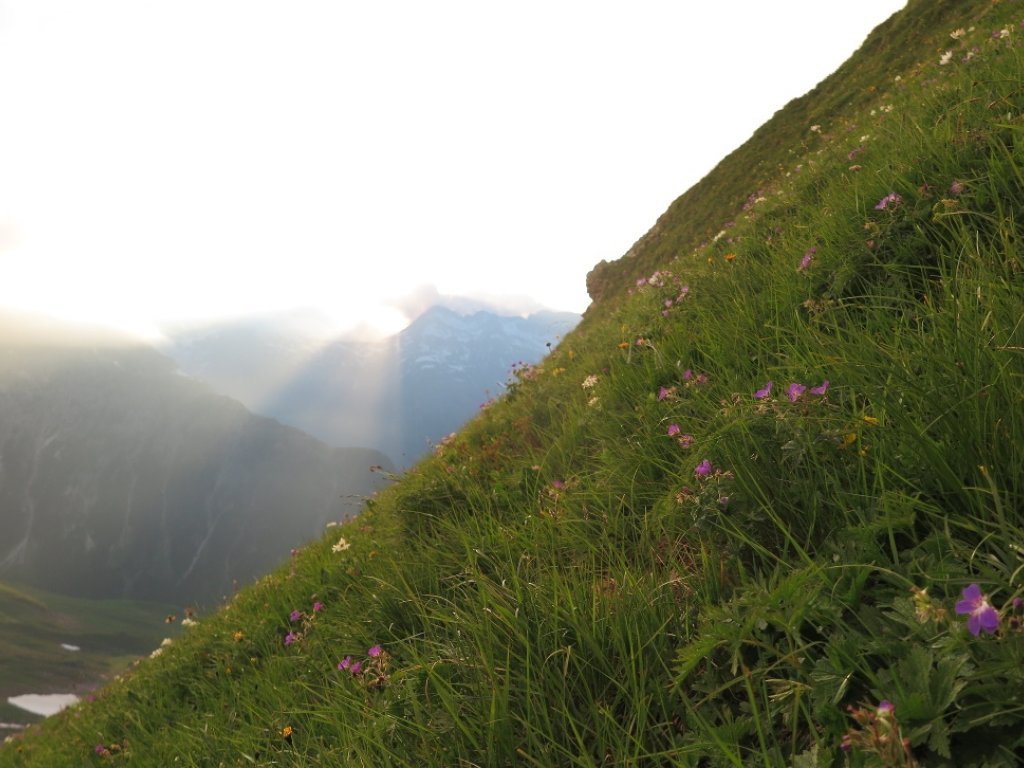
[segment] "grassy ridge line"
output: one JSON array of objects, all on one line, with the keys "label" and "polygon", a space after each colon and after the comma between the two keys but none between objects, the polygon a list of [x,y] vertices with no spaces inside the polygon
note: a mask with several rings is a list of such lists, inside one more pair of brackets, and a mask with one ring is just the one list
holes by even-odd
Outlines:
[{"label": "grassy ridge line", "polygon": [[[918,75],[902,79],[882,109],[841,116],[857,143],[828,141],[720,240],[661,268],[618,305],[599,307],[538,367],[521,371],[508,395],[377,499],[360,519],[336,530],[107,690],[94,702],[53,719],[0,751],[0,765],[719,765],[1015,765],[1024,757],[1020,558],[1024,480],[1022,279],[1024,271],[1016,214],[1024,204],[1024,107],[1019,4],[995,6],[986,28],[964,33],[950,67],[929,51]],[[973,583],[984,596],[968,601],[978,617],[998,611],[996,631],[973,633],[955,607]]]},{"label": "grassy ridge line", "polygon": [[751,135],[749,140],[724,158],[712,171],[674,201],[656,223],[620,260],[598,263],[587,277],[588,291],[596,303],[620,295],[637,279],[711,239],[723,225],[737,217],[745,201],[776,185],[782,174],[819,147],[815,135],[809,132],[810,125],[825,124],[830,133],[837,118],[862,112],[884,102],[896,75],[910,76],[921,63],[923,54],[947,48],[949,30],[981,23],[998,3],[985,0],[964,3],[959,0],[909,0],[905,8],[877,27],[854,54],[839,69],[806,94],[791,101]]}]

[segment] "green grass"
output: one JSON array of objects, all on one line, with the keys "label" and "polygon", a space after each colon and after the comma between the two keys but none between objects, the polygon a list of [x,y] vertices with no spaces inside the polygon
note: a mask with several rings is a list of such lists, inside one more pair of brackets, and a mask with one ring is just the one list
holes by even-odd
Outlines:
[{"label": "green grass", "polygon": [[[1024,205],[1024,11],[1017,3],[913,3],[869,40],[857,61],[760,131],[743,152],[778,159],[762,180],[752,171],[742,196],[724,192],[694,209],[685,200],[738,185],[737,166],[727,164],[674,204],[651,237],[612,271],[606,296],[540,366],[520,371],[504,397],[368,505],[362,515],[308,548],[85,704],[48,720],[0,750],[0,766],[96,765],[469,766],[1018,765],[1024,758],[1024,632],[1014,600],[1024,595],[1024,269],[1017,220]],[[973,636],[954,607],[970,584],[977,584],[999,616],[998,630]],[[764,199],[738,210],[759,185]],[[958,42],[948,32],[975,26]],[[808,388],[791,400],[791,382]]]}]

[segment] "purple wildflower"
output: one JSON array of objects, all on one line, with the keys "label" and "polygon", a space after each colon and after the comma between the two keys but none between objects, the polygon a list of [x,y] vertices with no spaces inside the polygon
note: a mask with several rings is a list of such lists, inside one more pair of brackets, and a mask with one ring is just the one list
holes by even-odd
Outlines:
[{"label": "purple wildflower", "polygon": [[876,715],[879,717],[889,717],[894,713],[895,707],[889,700],[883,700],[879,702],[876,711]]},{"label": "purple wildflower", "polygon": [[369,657],[374,658],[378,657],[382,652],[382,648],[379,644],[375,644],[375,645],[368,649],[367,654]]},{"label": "purple wildflower", "polygon": [[325,607],[323,603],[319,601],[315,601],[313,605],[313,612],[318,613],[322,611]]},{"label": "purple wildflower", "polygon": [[999,624],[999,617],[997,612],[982,593],[978,584],[972,583],[962,591],[962,599],[955,606],[955,613],[968,616],[967,626],[972,635],[978,636],[981,630],[993,635]]},{"label": "purple wildflower", "polygon": [[825,379],[822,384],[816,387],[812,387],[810,390],[810,394],[821,396],[825,394],[830,384],[829,380]]},{"label": "purple wildflower", "polygon": [[894,192],[892,192],[880,199],[874,208],[877,210],[887,210],[891,204],[894,207],[902,202],[902,197]]},{"label": "purple wildflower", "polygon": [[681,430],[678,424],[674,423],[668,426],[667,433],[668,436],[673,437],[679,434]]},{"label": "purple wildflower", "polygon": [[765,386],[761,389],[755,392],[753,396],[756,399],[764,399],[768,397],[772,389],[773,385],[773,381],[768,381]]},{"label": "purple wildflower", "polygon": [[700,463],[698,464],[694,471],[694,474],[699,477],[704,477],[710,474],[712,470],[711,462],[707,459],[705,459]]},{"label": "purple wildflower", "polygon": [[671,389],[661,386],[659,389],[657,397],[658,401],[662,401],[671,394]]},{"label": "purple wildflower", "polygon": [[353,662],[349,668],[350,673],[354,676],[361,674],[362,666],[361,662]]},{"label": "purple wildflower", "polygon": [[966,188],[964,184],[960,181],[954,180],[951,184],[949,188],[949,193],[954,196],[958,196],[962,194]]},{"label": "purple wildflower", "polygon": [[293,610],[289,616],[289,621],[294,622],[299,621],[302,617],[301,611],[297,610]]},{"label": "purple wildflower", "polygon": [[788,397],[791,402],[796,402],[806,390],[806,386],[796,382],[788,384],[787,392]]},{"label": "purple wildflower", "polygon": [[799,267],[797,269],[798,272],[807,268],[812,261],[817,251],[817,246],[813,246],[804,253],[801,259]]},{"label": "purple wildflower", "polygon": [[686,369],[682,375],[683,380],[688,381],[693,378],[693,374],[692,369]]},{"label": "purple wildflower", "polygon": [[284,639],[284,645],[289,646],[298,640],[298,636],[293,632],[289,631]]},{"label": "purple wildflower", "polygon": [[342,661],[338,663],[337,668],[339,670],[344,671],[349,669],[352,663],[350,656],[346,656]]}]

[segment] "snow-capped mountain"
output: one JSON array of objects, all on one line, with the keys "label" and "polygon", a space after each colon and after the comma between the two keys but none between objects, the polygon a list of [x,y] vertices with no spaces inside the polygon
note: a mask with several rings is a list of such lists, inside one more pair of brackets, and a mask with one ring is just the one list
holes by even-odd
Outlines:
[{"label": "snow-capped mountain", "polygon": [[[209,328],[173,337],[164,351],[176,360],[181,370],[240,400],[253,410],[296,427],[332,445],[356,445],[380,450],[401,466],[408,466],[444,436],[462,426],[488,399],[501,393],[513,363],[537,363],[560,337],[575,326],[580,316],[569,313],[541,312],[525,317],[503,316],[487,311],[463,314],[434,305],[400,333],[380,341],[341,339],[315,348],[317,341],[296,335],[290,344],[288,329],[269,330],[263,322],[247,331],[244,324]],[[242,360],[250,374],[240,381],[238,362]]]}]

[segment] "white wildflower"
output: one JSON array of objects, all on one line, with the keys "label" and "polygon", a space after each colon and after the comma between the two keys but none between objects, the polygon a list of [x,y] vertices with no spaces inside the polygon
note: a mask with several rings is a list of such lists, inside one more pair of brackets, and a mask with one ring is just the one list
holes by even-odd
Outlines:
[{"label": "white wildflower", "polygon": [[199,624],[199,622],[189,617],[185,617],[181,622],[181,627],[190,627],[195,626]]},{"label": "white wildflower", "polygon": [[965,28],[959,28],[950,33],[950,37],[955,40],[961,39],[966,33]]},{"label": "white wildflower", "polygon": [[581,385],[585,389],[590,389],[596,386],[598,382],[598,377],[593,374],[586,376]]},{"label": "white wildflower", "polygon": [[342,552],[346,550],[351,546],[349,542],[342,536],[337,543],[332,546],[332,551],[336,553]]},{"label": "white wildflower", "polygon": [[952,58],[953,54],[953,50],[948,50],[940,57],[939,64],[942,66],[949,64]]},{"label": "white wildflower", "polygon": [[819,133],[821,132],[821,128],[820,124],[811,125],[809,131]]}]

